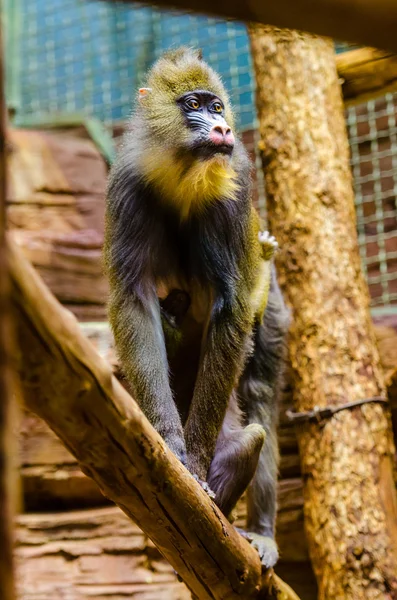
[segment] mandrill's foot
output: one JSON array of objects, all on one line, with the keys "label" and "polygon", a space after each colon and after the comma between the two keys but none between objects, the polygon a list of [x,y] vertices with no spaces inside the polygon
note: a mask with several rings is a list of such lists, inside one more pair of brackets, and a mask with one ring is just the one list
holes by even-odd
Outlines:
[{"label": "mandrill's foot", "polygon": [[270,260],[273,256],[275,252],[278,248],[278,243],[275,238],[275,237],[270,235],[268,231],[260,232],[259,233],[258,237],[261,244],[263,252],[263,256],[265,260]]},{"label": "mandrill's foot", "polygon": [[243,429],[233,431],[223,438],[222,442],[217,446],[214,458],[210,466],[207,477],[209,484],[216,494],[216,503],[225,516],[229,518],[236,504],[250,483],[256,472],[261,450],[265,441],[266,433],[262,426],[258,424],[249,424]]},{"label": "mandrill's foot", "polygon": [[197,482],[199,483],[202,488],[213,501],[217,495],[212,491],[207,482],[204,481],[200,479],[199,478],[196,474],[192,474],[192,475]]},{"label": "mandrill's foot", "polygon": [[273,567],[277,562],[279,557],[277,545],[275,541],[272,537],[262,535],[252,532],[247,532],[239,528],[236,528],[240,535],[249,541],[254,548],[258,551],[261,562],[264,567],[269,568]]}]

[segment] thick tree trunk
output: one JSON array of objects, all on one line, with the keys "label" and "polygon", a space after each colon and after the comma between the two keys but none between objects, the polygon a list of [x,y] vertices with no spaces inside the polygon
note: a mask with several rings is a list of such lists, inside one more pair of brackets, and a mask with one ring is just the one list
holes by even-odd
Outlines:
[{"label": "thick tree trunk", "polygon": [[79,461],[83,471],[97,482],[102,491],[142,528],[181,576],[191,591],[201,600],[268,599],[297,600],[297,596],[269,570],[262,576],[258,554],[231,526],[205,492],[166,446],[162,439],[152,427],[134,401],[112,374],[111,366],[98,355],[92,345],[83,335],[75,318],[59,304],[17,247],[10,243],[9,248],[12,297],[15,308],[20,357],[20,374],[26,404],[47,422]]},{"label": "thick tree trunk", "polygon": [[[303,411],[386,394],[368,308],[369,298],[361,268],[356,235],[354,201],[341,93],[339,88],[332,42],[295,32],[253,25],[251,36],[258,86],[257,98],[267,191],[270,226],[280,245],[279,264],[284,292],[294,314],[290,334],[290,350],[295,386],[294,398],[296,410]],[[372,403],[350,410],[344,410],[325,422],[298,426],[298,436],[304,485],[305,521],[311,558],[318,581],[320,599],[335,600],[397,599],[397,565],[395,545],[397,541],[396,499],[392,475],[393,445],[388,412],[383,405]]]}]

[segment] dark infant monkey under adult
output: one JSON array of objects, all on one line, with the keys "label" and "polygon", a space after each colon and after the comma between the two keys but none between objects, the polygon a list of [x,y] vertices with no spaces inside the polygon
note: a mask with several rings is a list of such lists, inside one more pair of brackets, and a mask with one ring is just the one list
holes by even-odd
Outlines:
[{"label": "dark infant monkey under adult", "polygon": [[251,166],[243,144],[233,135],[234,119],[226,92],[218,75],[191,49],[182,48],[165,54],[148,73],[147,88],[140,89],[140,100],[110,175],[108,190],[105,254],[111,288],[109,314],[123,370],[143,411],[174,453],[200,481],[211,489],[221,510],[228,516],[243,492],[247,489],[248,537],[257,549],[265,566],[273,566],[278,556],[274,536],[278,451],[276,435],[277,399],[284,357],[284,343],[288,317],[276,280],[272,258],[276,244],[267,232],[261,233],[259,219],[251,200]]}]

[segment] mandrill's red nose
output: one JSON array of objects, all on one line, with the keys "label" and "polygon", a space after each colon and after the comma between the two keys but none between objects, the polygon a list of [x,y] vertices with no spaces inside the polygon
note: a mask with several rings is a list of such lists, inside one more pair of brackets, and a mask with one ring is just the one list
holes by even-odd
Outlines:
[{"label": "mandrill's red nose", "polygon": [[209,137],[212,142],[217,145],[225,145],[233,147],[235,142],[235,139],[233,133],[228,125],[221,125],[219,124],[212,127],[209,134]]}]

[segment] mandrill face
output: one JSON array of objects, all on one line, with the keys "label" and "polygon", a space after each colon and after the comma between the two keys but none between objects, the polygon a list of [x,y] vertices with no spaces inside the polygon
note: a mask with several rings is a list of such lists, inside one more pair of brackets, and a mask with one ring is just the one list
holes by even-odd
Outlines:
[{"label": "mandrill face", "polygon": [[182,220],[205,210],[208,205],[217,201],[236,200],[238,190],[238,178],[236,167],[241,161],[241,145],[233,135],[234,119],[227,93],[218,75],[202,60],[197,52],[184,48],[166,53],[154,66],[147,77],[148,87],[139,89],[139,106],[137,110],[134,136],[141,141],[136,146],[139,150],[137,162],[145,181],[153,187],[161,199],[177,209]]},{"label": "mandrill face", "polygon": [[182,113],[185,124],[190,134],[185,147],[196,158],[205,160],[210,159],[218,155],[223,155],[226,157],[231,157],[234,149],[235,141],[234,135],[230,127],[225,118],[225,108],[221,99],[212,92],[203,90],[196,90],[184,94],[177,99],[177,103]]}]

